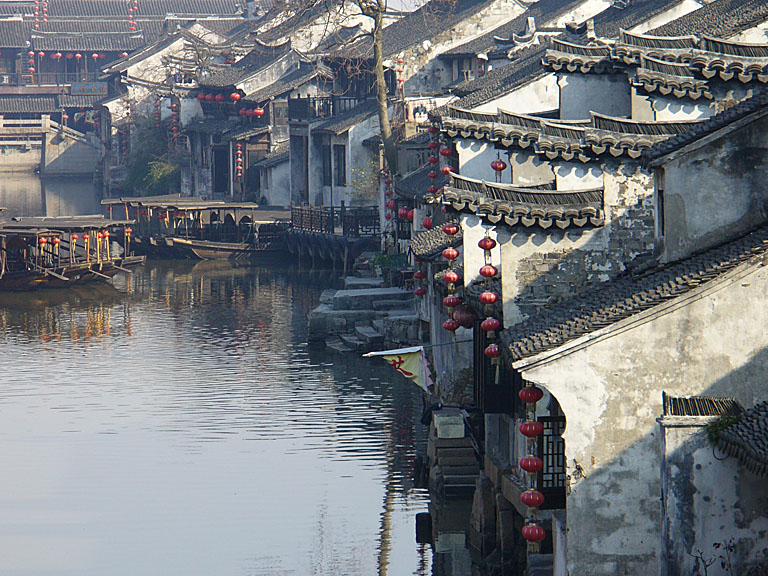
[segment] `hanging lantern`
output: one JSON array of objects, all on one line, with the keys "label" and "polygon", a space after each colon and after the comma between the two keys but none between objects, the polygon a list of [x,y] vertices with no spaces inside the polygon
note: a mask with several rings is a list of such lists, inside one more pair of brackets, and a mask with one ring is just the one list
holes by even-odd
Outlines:
[{"label": "hanging lantern", "polygon": [[428,128],[428,132],[433,135],[438,133],[439,132],[439,128],[437,126],[433,125]]},{"label": "hanging lantern", "polygon": [[480,273],[483,277],[488,278],[494,277],[499,273],[496,267],[492,265],[485,265],[480,268]]},{"label": "hanging lantern", "polygon": [[454,332],[460,327],[460,323],[456,320],[452,318],[447,320],[443,323],[443,327],[444,329],[449,331]]},{"label": "hanging lantern", "polygon": [[447,175],[450,174],[453,170],[454,169],[450,166],[444,166],[441,168],[441,172],[443,175]]},{"label": "hanging lantern", "polygon": [[458,322],[459,322],[460,326],[468,329],[473,327],[475,319],[477,318],[476,315],[472,309],[465,306],[458,306],[453,314],[453,318]]},{"label": "hanging lantern", "polygon": [[259,107],[260,108],[255,108],[253,112],[256,117],[260,117],[264,115],[265,112],[264,109]]},{"label": "hanging lantern", "polygon": [[215,100],[216,96],[213,94],[206,94],[205,97],[205,101],[209,102],[213,102]]},{"label": "hanging lantern", "polygon": [[246,109],[245,113],[247,117],[253,117],[254,115],[254,110],[252,109]]},{"label": "hanging lantern", "polygon": [[527,472],[532,474],[541,471],[543,468],[543,462],[540,458],[530,455],[529,455],[520,459],[520,467]]},{"label": "hanging lantern", "polygon": [[522,534],[525,539],[530,542],[540,542],[546,538],[546,533],[544,529],[540,526],[536,524],[529,524],[524,526],[522,530]]},{"label": "hanging lantern", "polygon": [[458,296],[450,295],[443,298],[443,304],[446,308],[450,310],[457,307],[461,302]]},{"label": "hanging lantern", "polygon": [[439,143],[436,141],[431,141],[428,143],[428,147],[433,150],[439,148]]},{"label": "hanging lantern", "polygon": [[406,219],[407,215],[408,209],[404,207],[402,207],[398,209],[398,217],[401,219]]},{"label": "hanging lantern", "polygon": [[532,508],[536,508],[540,506],[544,503],[545,499],[544,495],[540,492],[536,490],[532,489],[528,489],[520,495],[520,501],[527,506]]},{"label": "hanging lantern", "polygon": [[44,247],[47,243],[47,239],[44,237],[40,237],[38,241],[40,245]]},{"label": "hanging lantern", "polygon": [[62,54],[61,52],[57,52],[51,56],[54,59],[59,60],[62,58]]},{"label": "hanging lantern", "polygon": [[484,351],[484,355],[489,358],[494,359],[498,358],[500,355],[500,349],[498,344],[490,344],[486,347]]},{"label": "hanging lantern", "polygon": [[429,230],[431,229],[433,225],[432,221],[432,217],[426,217],[422,219],[422,224],[425,229]]},{"label": "hanging lantern", "polygon": [[492,317],[488,317],[482,322],[480,326],[482,330],[489,332],[493,332],[498,331],[501,325],[500,321],[497,319]]},{"label": "hanging lantern", "polygon": [[42,58],[45,56],[45,52],[41,51],[39,53],[38,51],[38,55],[41,59]]},{"label": "hanging lantern", "polygon": [[419,287],[414,290],[414,294],[418,297],[422,297],[426,295],[427,294],[427,290],[423,287]]},{"label": "hanging lantern", "polygon": [[450,157],[453,153],[452,149],[445,147],[447,148],[444,148],[440,149],[439,153],[444,157]]},{"label": "hanging lantern", "polygon": [[392,184],[392,180],[388,178],[384,180],[384,183],[386,186],[390,186]]},{"label": "hanging lantern", "polygon": [[82,55],[80,53],[76,53],[74,56],[75,59],[79,61],[80,60],[82,59]]},{"label": "hanging lantern", "polygon": [[387,189],[385,192],[385,196],[390,197],[394,195],[394,193],[391,189]]},{"label": "hanging lantern", "polygon": [[223,94],[217,94],[215,97],[215,101],[218,102],[224,102],[226,98]]},{"label": "hanging lantern", "polygon": [[495,292],[489,291],[485,291],[479,295],[479,300],[484,304],[489,305],[493,304],[498,300],[498,296]]},{"label": "hanging lantern", "polygon": [[439,190],[440,189],[436,186],[433,185],[428,187],[427,192],[430,194],[436,194]]},{"label": "hanging lantern", "polygon": [[478,241],[478,246],[485,251],[489,251],[493,249],[497,245],[496,241],[488,236],[487,236]]},{"label": "hanging lantern", "polygon": [[414,271],[413,278],[417,280],[422,280],[426,279],[426,273],[423,271],[419,270],[415,272]]},{"label": "hanging lantern", "polygon": [[28,70],[29,73],[34,74],[36,70],[34,67],[29,67]]},{"label": "hanging lantern", "polygon": [[406,218],[409,222],[413,222],[414,218],[414,210],[412,209],[408,209],[407,212]]},{"label": "hanging lantern", "polygon": [[542,423],[538,421],[527,421],[520,424],[519,429],[522,434],[529,438],[534,438],[538,436],[543,433],[544,427]]},{"label": "hanging lantern", "polygon": [[459,257],[459,253],[455,248],[451,247],[447,247],[449,248],[445,248],[442,252],[442,256],[446,259],[450,261],[454,260]]},{"label": "hanging lantern", "polygon": [[200,101],[202,101],[206,100],[206,94],[202,93],[200,93],[197,95],[197,99]]},{"label": "hanging lantern", "polygon": [[442,229],[444,233],[450,236],[457,234],[459,230],[459,226],[454,222],[450,222],[443,225]]},{"label": "hanging lantern", "polygon": [[97,53],[93,53],[91,56],[94,61],[98,59],[99,58],[99,54]]},{"label": "hanging lantern", "polygon": [[31,59],[32,58],[35,56],[35,52],[31,50],[29,52],[28,50],[28,55]]},{"label": "hanging lantern", "polygon": [[234,91],[231,95],[230,93],[230,99],[235,102],[239,101],[241,99],[241,95],[239,93],[235,92]]},{"label": "hanging lantern", "polygon": [[535,386],[527,386],[523,388],[518,392],[519,398],[524,402],[528,404],[534,404],[538,402],[543,396],[543,391]]},{"label": "hanging lantern", "polygon": [[434,156],[430,156],[429,158],[428,156],[428,162],[431,164],[436,164],[440,161],[439,160],[438,158]]},{"label": "hanging lantern", "polygon": [[491,162],[491,167],[494,171],[499,172],[501,172],[507,168],[507,164],[503,161],[500,159],[496,159]]},{"label": "hanging lantern", "polygon": [[427,175],[428,177],[429,178],[433,180],[437,178],[439,175],[437,171],[432,170],[430,171],[429,171]]},{"label": "hanging lantern", "polygon": [[392,215],[391,213],[387,212],[384,216],[386,220],[391,220],[393,216]]},{"label": "hanging lantern", "polygon": [[456,272],[452,270],[448,270],[443,276],[443,281],[449,284],[454,284],[458,282],[459,281],[459,277],[457,273]]},{"label": "hanging lantern", "polygon": [[[121,58],[127,58],[129,54],[126,52],[122,52],[120,55]],[[199,98],[199,95],[198,96]]]},{"label": "hanging lantern", "polygon": [[246,110],[241,108],[238,112],[239,115],[241,116],[245,116],[247,111]]}]

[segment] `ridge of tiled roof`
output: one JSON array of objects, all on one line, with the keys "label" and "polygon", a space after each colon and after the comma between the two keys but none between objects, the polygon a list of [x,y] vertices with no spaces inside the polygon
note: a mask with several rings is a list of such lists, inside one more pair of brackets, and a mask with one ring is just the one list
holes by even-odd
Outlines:
[{"label": "ridge of tiled roof", "polygon": [[51,51],[102,51],[106,52],[131,51],[138,49],[146,44],[146,40],[140,32],[98,32],[76,33],[63,33],[59,32],[41,33],[36,31],[30,37],[31,45],[34,50]]},{"label": "ridge of tiled roof", "polygon": [[[455,86],[452,91],[461,98],[452,104],[459,107],[469,109],[476,107],[501,96],[511,91],[515,88],[529,83],[550,73],[541,64],[541,60],[549,44],[546,39],[542,39],[542,43],[527,48],[515,54],[516,59],[506,65],[495,68],[476,79],[463,82]],[[444,108],[437,108],[432,114],[436,116],[440,116]]]},{"label": "ridge of tiled roof", "polygon": [[721,431],[718,438],[718,446],[726,451],[729,455],[737,457],[748,470],[757,475],[768,476],[768,401],[762,401],[742,413],[736,422],[731,424]]},{"label": "ridge of tiled roof", "polygon": [[487,52],[497,47],[496,38],[510,38],[514,35],[521,33],[525,28],[530,17],[534,18],[538,29],[550,22],[555,20],[581,4],[585,0],[539,0],[520,15],[477,38],[471,40],[445,52],[443,55],[480,54]]},{"label": "ridge of tiled roof", "polygon": [[452,174],[442,193],[442,201],[456,211],[476,214],[494,224],[504,224],[510,226],[522,225],[526,227],[536,226],[545,229],[554,228],[564,229],[573,227],[602,226],[605,220],[603,189],[568,191],[545,189],[538,187],[523,187],[472,179]]},{"label": "ridge of tiled roof", "polygon": [[[446,178],[440,171],[435,169],[432,165],[428,164],[412,172],[400,179],[395,179],[395,190],[397,194],[403,197],[412,199],[421,197],[428,192],[430,186],[442,187],[446,182]],[[433,170],[437,171],[438,177],[433,180],[428,177],[429,172]]]},{"label": "ridge of tiled roof", "polygon": [[698,123],[689,130],[656,144],[644,153],[644,162],[650,163],[661,158],[727,126],[751,114],[761,111],[768,113],[768,89],[763,89],[752,97],[740,102],[733,107],[716,114],[708,119]]},{"label": "ridge of tiled roof", "polygon": [[270,84],[254,92],[245,95],[245,101],[262,102],[282,95],[297,88],[321,74],[319,70],[310,64],[306,64],[297,69],[293,70]]},{"label": "ridge of tiled roof", "polygon": [[61,94],[57,96],[59,107],[65,107],[88,108],[93,106],[100,100],[104,99],[104,95],[79,95]]},{"label": "ridge of tiled roof", "polygon": [[284,141],[280,142],[274,147],[272,151],[266,154],[264,158],[254,163],[251,167],[264,168],[269,168],[290,160],[290,143],[288,139]]},{"label": "ridge of tiled roof", "polygon": [[245,56],[235,63],[215,72],[211,76],[200,81],[200,86],[219,88],[232,86],[243,79],[270,65],[289,53],[291,49],[290,41],[277,45],[272,46],[262,45],[257,45]]},{"label": "ridge of tiled roof", "polygon": [[662,36],[683,36],[692,35],[699,36],[707,35],[722,38],[726,38],[765,21],[768,19],[768,4],[763,0],[716,0],[698,9],[653,30],[650,34]]},{"label": "ridge of tiled roof", "polygon": [[451,237],[444,233],[441,225],[436,225],[432,229],[416,233],[412,237],[410,243],[410,250],[416,257],[422,260],[430,260],[441,255],[444,248],[460,246],[463,238],[462,228],[459,225],[459,232]]},{"label": "ridge of tiled roof", "polygon": [[[163,18],[167,15],[216,15],[241,14],[243,6],[238,0],[142,0],[139,7],[139,15],[144,18],[151,17]],[[123,0],[49,0],[48,9],[48,18],[72,16],[81,17],[108,16],[112,17],[127,18],[128,4]]]},{"label": "ridge of tiled roof", "polygon": [[741,264],[756,258],[764,258],[768,248],[768,227],[763,226],[739,238],[672,264],[652,269],[636,275],[626,274],[558,304],[544,307],[524,322],[503,331],[501,335],[506,355],[514,362],[561,346],[570,341],[608,326],[648,309],[676,298],[732,270]]},{"label": "ridge of tiled roof", "polygon": [[378,107],[378,102],[374,99],[367,99],[350,110],[343,112],[313,126],[312,131],[325,131],[340,134],[346,131],[377,113]]},{"label": "ridge of tiled roof", "polygon": [[48,114],[56,112],[59,109],[56,96],[52,95],[2,95],[0,98],[0,114],[19,113],[37,113]]}]

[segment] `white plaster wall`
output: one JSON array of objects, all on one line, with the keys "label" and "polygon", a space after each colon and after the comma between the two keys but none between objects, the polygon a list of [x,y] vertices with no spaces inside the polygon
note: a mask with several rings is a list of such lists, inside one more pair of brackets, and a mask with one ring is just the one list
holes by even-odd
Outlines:
[{"label": "white plaster wall", "polygon": [[[565,14],[553,22],[548,26],[559,28],[564,28],[567,23],[578,22],[583,22],[595,16],[612,5],[612,0],[588,0],[581,4],[574,9]],[[537,22],[537,27],[541,25]]]},{"label": "white plaster wall", "polygon": [[267,199],[270,206],[278,206],[289,207],[291,204],[290,181],[290,161],[285,161],[266,170],[262,170],[262,176],[268,171],[270,172],[268,188],[262,187],[261,192]]},{"label": "white plaster wall", "polygon": [[[350,128],[346,134],[332,138],[332,144],[346,144],[346,166],[347,186],[333,186],[333,206],[339,206],[343,200],[347,206],[352,204],[361,205],[376,205],[377,167],[373,153],[370,149],[362,144],[364,140],[379,132],[379,124],[378,115],[374,114],[359,124]],[[323,186],[324,205],[331,205],[331,190],[330,186]],[[364,190],[364,183],[369,179],[371,183],[371,190]],[[323,166],[320,162],[320,172]],[[317,161],[321,162],[319,156]]]},{"label": "white plaster wall", "polygon": [[759,44],[768,42],[768,20],[757,25],[729,38],[729,40],[748,43],[757,43]]},{"label": "white plaster wall", "polygon": [[180,101],[180,121],[182,125],[184,125],[195,119],[204,117],[201,102],[195,98],[182,98]]},{"label": "white plaster wall", "polygon": [[695,250],[700,250],[721,241],[723,236],[732,236],[763,221],[768,203],[768,190],[764,187],[768,177],[768,119],[764,118],[735,131],[709,144],[669,160],[664,164],[665,226],[665,260],[676,260]]},{"label": "white plaster wall", "polygon": [[707,572],[712,576],[730,576],[731,572],[718,561],[726,556],[724,546],[732,538],[741,547],[747,541],[750,552],[742,559],[739,551],[733,552],[737,571],[742,564],[762,560],[754,532],[768,528],[768,485],[763,478],[747,473],[735,458],[729,458],[713,447],[707,436],[706,423],[717,418],[677,418],[675,425],[662,422],[664,454],[662,473],[665,535],[664,544],[666,576],[680,576],[696,573],[697,561],[692,554],[700,549],[706,561],[715,560]]},{"label": "white plaster wall", "polygon": [[666,96],[654,95],[650,98],[655,121],[677,121],[710,118],[714,113],[714,109],[711,104],[711,101],[702,99],[695,101],[688,99],[680,99]]},{"label": "white plaster wall", "polygon": [[442,327],[443,322],[448,319],[445,307],[442,304],[442,297],[430,287],[429,300],[432,304],[430,315],[430,341],[433,345],[430,351],[432,358],[432,371],[441,398],[449,397],[459,372],[472,367],[472,329],[459,328],[454,332],[449,332]]},{"label": "white plaster wall", "polygon": [[512,112],[532,114],[554,110],[560,108],[560,91],[555,74],[548,74],[496,99],[474,108],[474,111],[496,113],[499,108]]},{"label": "white plaster wall", "polygon": [[662,26],[687,14],[700,8],[705,3],[695,0],[683,0],[682,2],[651,18],[634,27],[629,32],[637,34],[643,34],[649,31]]},{"label": "white plaster wall", "polygon": [[[461,217],[461,222],[463,237],[463,243],[464,285],[467,286],[473,282],[485,280],[479,273],[480,268],[485,265],[485,251],[478,247],[478,242],[486,236],[486,230],[492,239],[497,240],[495,227],[482,221],[478,216],[470,215]],[[500,269],[501,249],[498,244],[491,252],[491,264]]]},{"label": "white plaster wall", "polygon": [[275,82],[289,71],[296,67],[298,59],[294,52],[290,51],[269,65],[260,69],[255,73],[237,84],[236,87],[240,89],[248,95]]},{"label": "white plaster wall", "polygon": [[525,151],[516,151],[509,155],[509,166],[508,170],[512,172],[512,184],[519,186],[531,186],[545,184],[555,182],[556,178],[553,166],[550,162],[540,155],[533,152]]},{"label": "white plaster wall", "polygon": [[590,111],[618,117],[629,117],[631,113],[630,87],[625,74],[558,74],[558,85],[560,89],[560,120],[585,120],[590,118]]},{"label": "white plaster wall", "polygon": [[554,170],[556,178],[556,188],[563,191],[574,190],[585,190],[598,188],[602,188],[604,184],[603,171],[599,165],[592,163],[570,162],[560,162],[554,166]]},{"label": "white plaster wall", "polygon": [[[558,400],[568,421],[564,434],[569,491],[567,495],[568,531],[568,567],[571,574],[602,575],[627,574],[659,574],[661,567],[662,514],[660,477],[661,453],[657,419],[662,413],[662,390],[674,396],[705,395],[735,397],[746,407],[768,397],[764,384],[768,376],[768,309],[763,302],[768,283],[768,269],[754,267],[747,276],[734,281],[706,286],[693,299],[689,292],[686,305],[667,309],[662,314],[658,306],[591,335],[589,347],[569,346],[523,361],[515,364],[524,378],[548,389]],[[764,517],[748,524],[757,550],[768,546]],[[718,530],[718,539],[727,536]]]},{"label": "white plaster wall", "polygon": [[[497,158],[499,151],[490,143],[473,139],[456,138],[452,140],[455,144],[459,160],[459,173],[463,176],[476,179],[495,181],[495,176],[493,171],[490,166],[491,162]],[[508,178],[505,182],[509,182]]]}]

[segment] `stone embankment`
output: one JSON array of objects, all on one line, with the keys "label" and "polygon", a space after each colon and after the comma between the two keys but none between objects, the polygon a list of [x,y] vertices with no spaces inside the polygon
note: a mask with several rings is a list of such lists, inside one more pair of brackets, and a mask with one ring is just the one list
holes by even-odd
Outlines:
[{"label": "stone embankment", "polygon": [[385,287],[382,278],[346,277],[344,290],[326,290],[321,296],[320,305],[309,314],[309,343],[315,345],[322,345],[339,352],[362,352],[414,345],[419,342],[419,323],[415,312],[412,292],[398,288]]}]

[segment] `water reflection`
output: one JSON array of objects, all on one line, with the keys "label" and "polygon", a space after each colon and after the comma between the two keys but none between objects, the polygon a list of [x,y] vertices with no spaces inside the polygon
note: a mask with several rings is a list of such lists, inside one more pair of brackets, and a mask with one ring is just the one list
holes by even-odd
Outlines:
[{"label": "water reflection", "polygon": [[100,196],[91,174],[63,177],[46,176],[42,178],[33,171],[39,165],[39,157],[37,163],[31,164],[29,171],[17,171],[3,172],[0,181],[0,207],[4,207],[3,217],[26,216],[67,216],[75,214],[101,214]]},{"label": "water reflection", "polygon": [[422,404],[416,387],[362,358],[309,352],[305,343],[306,314],[317,302],[325,281],[307,282],[288,270],[220,267],[209,263],[156,263],[114,284],[59,292],[41,292],[28,301],[18,295],[0,295],[0,458],[5,463],[0,472],[0,574],[246,574],[251,575],[430,574],[430,549],[414,542],[414,516],[427,509],[428,494],[413,486],[414,444],[424,443],[425,430],[418,422]]}]

